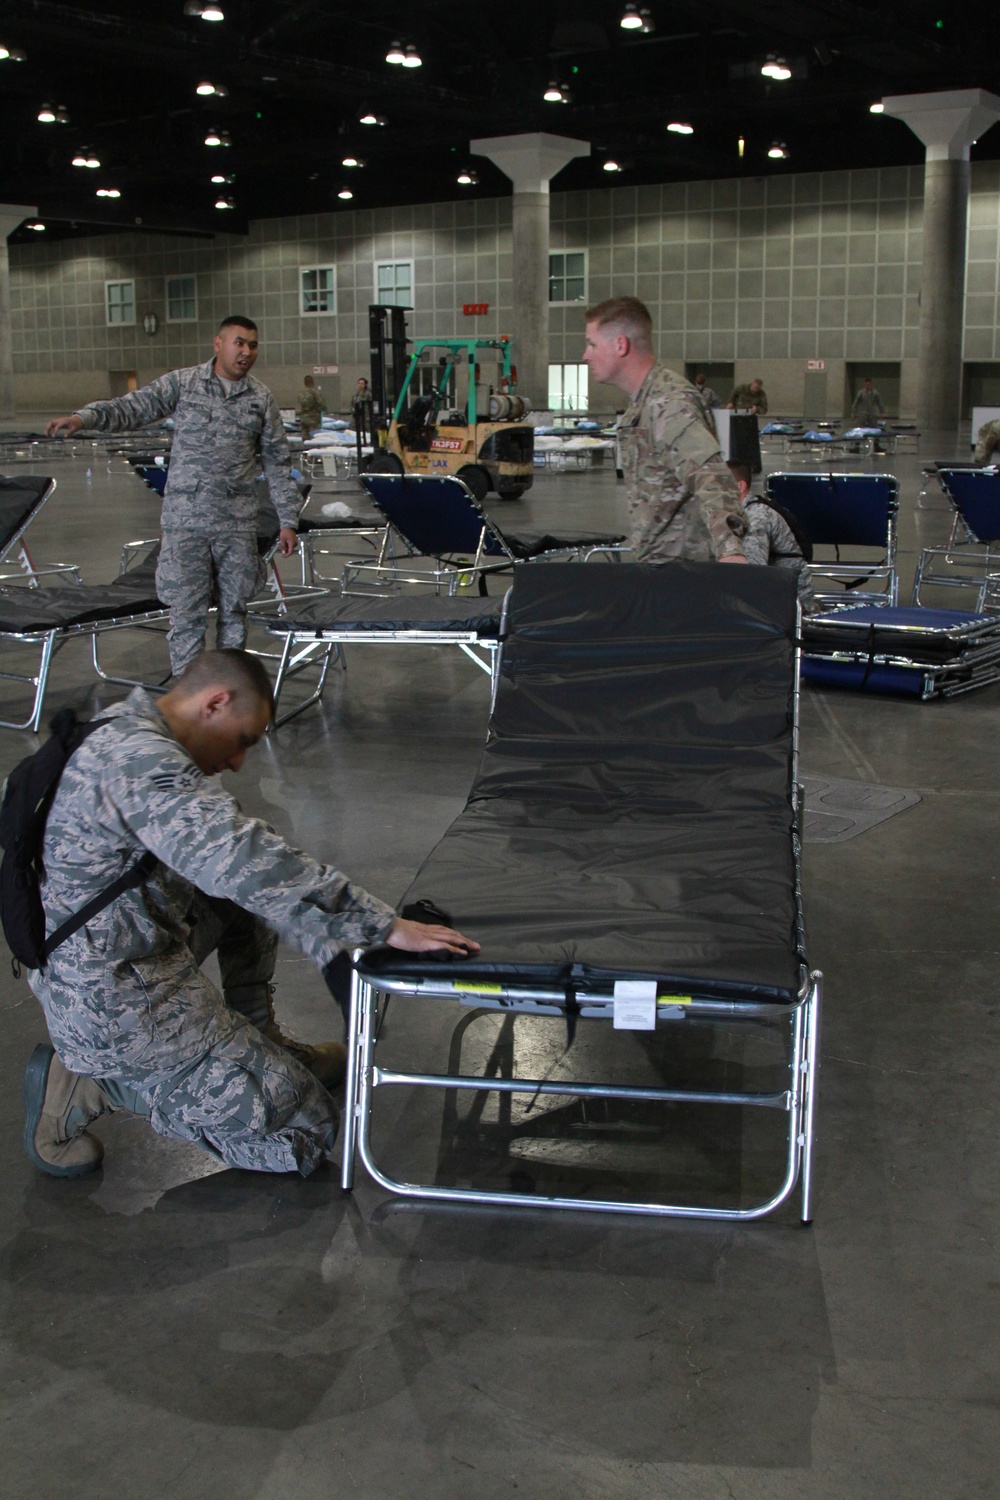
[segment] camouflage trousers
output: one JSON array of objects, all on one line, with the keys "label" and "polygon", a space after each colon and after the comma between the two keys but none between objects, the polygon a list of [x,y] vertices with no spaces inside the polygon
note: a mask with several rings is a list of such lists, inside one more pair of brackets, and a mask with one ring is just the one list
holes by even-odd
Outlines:
[{"label": "camouflage trousers", "polygon": [[[216,951],[223,988],[222,996],[198,967],[192,970],[186,986],[176,993],[174,1044],[183,1060],[172,1070],[162,1048],[154,1073],[134,1065],[97,1080],[115,1106],[146,1117],[159,1135],[197,1144],[233,1168],[307,1174],[332,1155],[338,1127],[337,1108],[328,1093],[290,1053],[262,1035],[238,1008],[242,1005],[256,1016],[274,970],[277,937],[258,919],[231,902],[198,894],[189,946],[196,965]],[[185,1033],[188,1028],[199,1037],[198,1055],[192,1056]]]},{"label": "camouflage trousers", "polygon": [[209,611],[214,603],[217,607],[216,643],[219,648],[244,648],[247,635],[246,606],[266,578],[266,566],[259,556],[256,534],[239,532],[223,535],[169,529],[163,531],[156,580],[158,597],[170,608],[170,627],[167,638],[172,670],[176,677],[204,649]]}]

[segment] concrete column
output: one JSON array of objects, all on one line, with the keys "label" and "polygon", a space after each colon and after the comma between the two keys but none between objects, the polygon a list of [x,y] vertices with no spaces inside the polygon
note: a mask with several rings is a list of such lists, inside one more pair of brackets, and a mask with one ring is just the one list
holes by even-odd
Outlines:
[{"label": "concrete column", "polygon": [[0,204],[0,419],[13,417],[15,413],[15,394],[13,368],[13,345],[9,269],[8,237],[26,218],[35,216],[37,208],[22,205]]},{"label": "concrete column", "polygon": [[470,141],[470,152],[489,158],[513,183],[513,357],[518,370],[518,391],[530,399],[535,410],[544,410],[548,404],[549,324],[548,280],[549,228],[549,181],[573,158],[590,155],[590,144],[545,133],[526,134]]},{"label": "concrete column", "polygon": [[1000,117],[1000,98],[982,89],[891,97],[883,100],[884,113],[902,119],[926,146],[925,162],[917,417],[921,429],[954,432],[960,419],[965,277],[971,144]]}]

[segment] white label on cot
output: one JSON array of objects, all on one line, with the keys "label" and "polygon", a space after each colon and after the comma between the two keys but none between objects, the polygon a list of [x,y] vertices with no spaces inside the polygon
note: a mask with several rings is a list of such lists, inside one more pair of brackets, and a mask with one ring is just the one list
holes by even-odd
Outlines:
[{"label": "white label on cot", "polygon": [[654,1030],[656,1023],[656,981],[645,981],[616,980],[614,986],[614,1016],[613,1025],[615,1029]]}]

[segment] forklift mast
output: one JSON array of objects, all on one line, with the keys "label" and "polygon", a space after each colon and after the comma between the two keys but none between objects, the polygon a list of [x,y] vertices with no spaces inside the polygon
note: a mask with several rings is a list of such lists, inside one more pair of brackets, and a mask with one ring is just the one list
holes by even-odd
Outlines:
[{"label": "forklift mast", "polygon": [[372,413],[375,425],[380,428],[387,428],[389,415],[397,403],[407,372],[407,353],[406,314],[412,308],[401,306],[371,304],[368,309],[372,407]]},{"label": "forklift mast", "polygon": [[477,352],[486,348],[501,351],[501,389],[512,393],[516,387],[516,371],[512,364],[510,343],[507,337],[496,339],[462,338],[425,339],[417,340],[402,382],[398,388],[392,416],[398,422],[406,410],[407,397],[412,378],[421,361],[421,355],[425,350],[446,351],[440,360],[441,372],[436,393],[438,403],[444,397],[454,377],[455,366],[465,360],[469,368],[469,382],[467,412],[467,421],[471,427],[488,414],[477,412]]}]

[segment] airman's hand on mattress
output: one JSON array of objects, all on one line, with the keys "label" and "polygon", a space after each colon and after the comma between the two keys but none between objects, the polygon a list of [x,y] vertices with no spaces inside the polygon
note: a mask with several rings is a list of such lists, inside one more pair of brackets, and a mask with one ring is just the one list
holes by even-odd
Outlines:
[{"label": "airman's hand on mattress", "polygon": [[409,952],[446,951],[464,956],[479,952],[480,944],[467,938],[452,928],[396,918],[386,940],[388,946]]},{"label": "airman's hand on mattress", "polygon": [[46,426],[46,437],[71,437],[81,430],[84,424],[82,418],[75,414],[55,419]]}]

